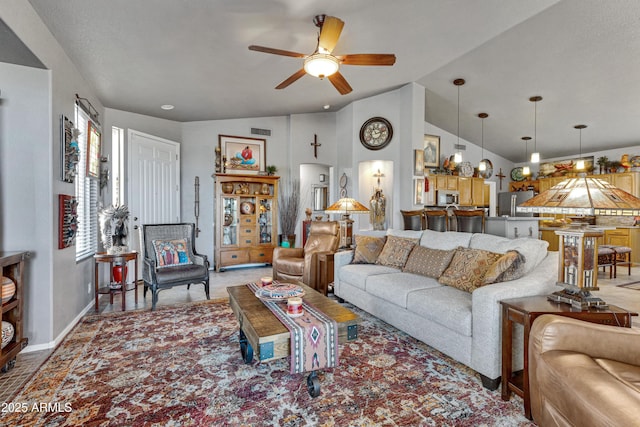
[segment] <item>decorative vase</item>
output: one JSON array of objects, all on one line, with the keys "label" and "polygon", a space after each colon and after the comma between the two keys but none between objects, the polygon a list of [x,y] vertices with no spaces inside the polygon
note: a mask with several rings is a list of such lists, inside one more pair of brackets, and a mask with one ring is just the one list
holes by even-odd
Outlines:
[{"label": "decorative vase", "polygon": [[112,270],[113,274],[114,282],[118,283],[122,283],[123,280],[126,281],[127,273],[128,273],[128,269],[126,265],[115,265]]},{"label": "decorative vase", "polygon": [[1,292],[2,304],[9,302],[15,294],[16,288],[15,283],[10,278],[5,276],[1,276],[0,278]]},{"label": "decorative vase", "polygon": [[223,193],[226,194],[230,194],[233,192],[234,188],[234,184],[230,182],[224,182],[226,183],[222,183],[221,188]]},{"label": "decorative vase", "polygon": [[286,247],[294,248],[295,246],[296,235],[295,234],[287,235],[283,234],[279,234],[279,246]]}]

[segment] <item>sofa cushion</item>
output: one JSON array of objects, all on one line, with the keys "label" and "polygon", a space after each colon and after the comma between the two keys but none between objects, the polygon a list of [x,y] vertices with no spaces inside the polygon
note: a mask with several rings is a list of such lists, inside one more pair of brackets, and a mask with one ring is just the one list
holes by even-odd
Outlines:
[{"label": "sofa cushion", "polygon": [[449,286],[442,286],[438,287],[433,287],[412,292],[408,300],[407,307],[408,311],[412,312],[424,318],[435,322],[465,336],[472,336],[472,296],[471,294]]},{"label": "sofa cushion", "polygon": [[456,250],[443,250],[428,248],[418,245],[416,245],[411,252],[403,269],[403,272],[413,273],[438,279],[450,263]]},{"label": "sofa cushion", "polygon": [[401,269],[403,268],[408,258],[411,251],[418,241],[418,239],[395,237],[397,236],[388,236],[382,251],[376,262],[378,264]]},{"label": "sofa cushion", "polygon": [[398,273],[401,271],[394,268],[376,264],[348,264],[339,269],[339,276],[340,280],[348,283],[362,290],[366,290],[366,281],[369,276],[377,275],[381,274]]},{"label": "sofa cushion", "polygon": [[157,268],[164,268],[177,265],[187,265],[193,263],[191,259],[189,258],[187,250],[188,240],[183,238],[184,239],[164,240],[154,240],[152,241],[156,256]]},{"label": "sofa cushion", "polygon": [[478,233],[471,236],[470,248],[482,249],[503,254],[510,250],[515,250],[524,256],[525,260],[524,273],[526,275],[536,267],[547,255],[548,241],[530,238],[524,238],[510,239],[499,236]]},{"label": "sofa cushion", "polygon": [[426,247],[444,250],[450,250],[455,249],[460,246],[465,247],[469,247],[469,245],[472,233],[460,232],[441,232],[430,230],[423,230],[419,245]]},{"label": "sofa cushion", "polygon": [[412,292],[418,290],[433,287],[443,287],[436,280],[409,273],[397,273],[393,274],[372,275],[367,278],[366,289],[367,293],[403,308],[407,308],[407,301]]},{"label": "sofa cushion", "polygon": [[489,284],[499,282],[503,282],[518,279],[524,275],[524,271],[525,261],[524,256],[517,251],[509,251],[502,255],[496,262],[491,265],[485,275],[484,284]]},{"label": "sofa cushion", "polygon": [[460,247],[456,250],[450,265],[439,278],[440,283],[451,286],[464,291],[471,292],[484,284],[484,277],[490,266],[500,258],[501,254],[491,252],[485,250]]},{"label": "sofa cushion", "polygon": [[356,245],[352,262],[354,264],[374,264],[378,258],[383,248],[386,241],[386,236],[380,237],[361,235],[355,235],[355,245]]}]

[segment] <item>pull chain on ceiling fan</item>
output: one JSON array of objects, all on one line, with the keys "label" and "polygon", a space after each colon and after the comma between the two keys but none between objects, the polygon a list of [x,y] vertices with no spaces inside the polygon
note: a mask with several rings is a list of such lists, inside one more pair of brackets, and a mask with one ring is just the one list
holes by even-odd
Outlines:
[{"label": "pull chain on ceiling fan", "polygon": [[255,45],[249,46],[249,50],[278,55],[299,58],[303,58],[303,67],[290,76],[277,86],[276,89],[284,89],[306,74],[312,75],[321,79],[326,77],[342,95],[348,94],[353,90],[339,70],[340,65],[353,65],[390,66],[395,64],[395,54],[359,54],[333,55],[333,51],[339,40],[344,24],[342,20],[333,16],[317,15],[312,22],[320,29],[316,51],[309,55],[296,52]]}]

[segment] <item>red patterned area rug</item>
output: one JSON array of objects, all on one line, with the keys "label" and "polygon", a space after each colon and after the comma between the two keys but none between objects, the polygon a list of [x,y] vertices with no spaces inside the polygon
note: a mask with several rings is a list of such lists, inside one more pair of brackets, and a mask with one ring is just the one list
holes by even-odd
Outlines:
[{"label": "red patterned area rug", "polygon": [[85,317],[74,329],[21,391],[2,410],[0,425],[23,426],[349,426],[526,426],[534,425],[524,418],[521,398],[501,401],[499,390],[491,392],[483,388],[477,375],[471,370],[381,321],[356,309],[363,319],[359,329],[359,339],[340,346],[340,366],[320,373],[321,395],[312,399],[307,391],[305,374],[289,374],[289,361],[285,359],[262,364],[242,362],[238,339],[238,324],[227,303],[205,302],[146,311],[135,311]]}]

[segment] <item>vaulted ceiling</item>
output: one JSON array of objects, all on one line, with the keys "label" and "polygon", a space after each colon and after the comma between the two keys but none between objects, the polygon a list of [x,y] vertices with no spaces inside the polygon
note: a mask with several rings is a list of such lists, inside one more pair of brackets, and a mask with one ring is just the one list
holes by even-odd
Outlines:
[{"label": "vaulted ceiling", "polygon": [[[582,135],[583,152],[640,144],[640,2],[633,0],[606,2],[598,0],[397,0],[331,0],[325,1],[299,0],[28,0],[107,107],[179,121],[190,121],[320,112],[327,103],[333,112],[353,101],[414,82],[426,87],[426,120],[456,135],[458,131],[458,88],[451,83],[460,76],[468,82],[460,88],[460,137],[480,145],[480,111],[490,114],[485,123],[485,148],[516,162],[524,161],[524,148],[520,138],[534,133],[534,105],[528,99],[537,94],[544,98],[537,105],[537,148],[545,158],[576,154],[578,146],[577,124],[588,124]],[[254,44],[309,54],[315,50],[318,30],[311,20],[320,13],[338,17],[346,23],[334,53],[394,53],[398,59],[393,67],[342,66],[340,70],[354,91],[342,97],[327,79],[322,80],[306,75],[282,91],[273,88],[302,67],[302,59],[248,51],[248,46]],[[162,104],[176,105],[170,112],[159,109]]]}]

